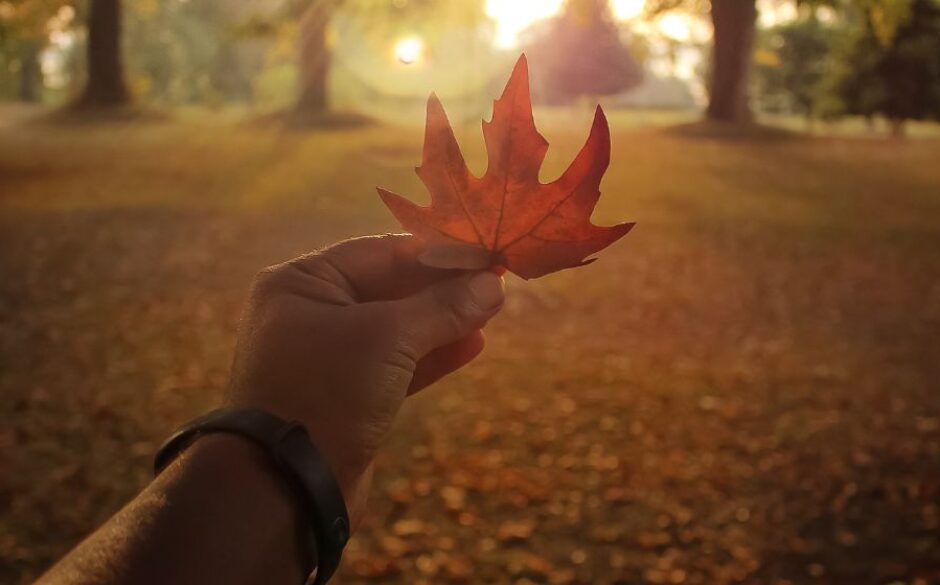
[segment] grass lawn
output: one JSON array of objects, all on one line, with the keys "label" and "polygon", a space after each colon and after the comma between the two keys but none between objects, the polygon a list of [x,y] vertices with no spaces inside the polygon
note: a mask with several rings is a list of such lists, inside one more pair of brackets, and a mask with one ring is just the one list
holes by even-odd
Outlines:
[{"label": "grass lawn", "polygon": [[[613,156],[596,222],[637,221],[638,227],[591,266],[528,282],[509,278],[507,307],[488,329],[489,348],[476,363],[410,402],[378,468],[371,519],[349,547],[341,583],[815,583],[864,585],[940,583],[940,141],[761,135],[737,138],[629,123],[614,116]],[[420,158],[421,128],[373,127],[296,134],[259,125],[162,122],[86,125],[8,122],[0,131],[0,583],[26,583],[117,509],[149,479],[152,450],[173,426],[217,403],[224,389],[240,304],[252,273],[266,265],[343,237],[396,229],[373,189],[377,184],[422,200],[425,192],[411,170]],[[551,145],[543,179],[554,178],[577,151],[589,128],[590,112],[536,116]],[[483,170],[482,138],[476,125],[457,131],[472,167]]]}]

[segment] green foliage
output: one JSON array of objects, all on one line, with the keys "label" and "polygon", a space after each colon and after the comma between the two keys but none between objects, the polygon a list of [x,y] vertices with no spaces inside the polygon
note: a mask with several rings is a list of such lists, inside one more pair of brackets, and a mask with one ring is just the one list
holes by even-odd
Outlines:
[{"label": "green foliage", "polygon": [[[940,7],[935,0],[907,0],[907,10],[899,10],[896,2],[886,0],[882,3],[868,3],[856,11],[855,26],[837,46],[833,58],[833,70],[824,82],[829,98],[827,114],[848,114],[868,116],[881,115],[898,124],[911,119],[940,119]],[[884,5],[891,6],[892,11],[883,10]],[[897,19],[889,22],[888,17]]]},{"label": "green foliage", "polygon": [[39,101],[43,92],[42,74],[38,60],[40,51],[46,46],[50,30],[61,28],[75,12],[74,3],[66,0],[0,0],[0,97],[7,99],[19,98],[28,101]]},{"label": "green foliage", "polygon": [[754,82],[755,96],[764,110],[785,113],[794,113],[809,117],[814,116],[819,93],[819,85],[825,74],[833,31],[811,15],[799,20],[765,31],[760,35],[755,55]]},{"label": "green foliage", "polygon": [[199,2],[166,2],[149,0],[130,3],[126,25],[125,51],[131,82],[136,94],[145,100],[162,104],[181,104],[195,102],[213,104],[225,100],[249,100],[252,96],[252,78],[259,72],[263,56],[244,47],[235,33],[236,18],[230,5],[220,0],[203,0]]},{"label": "green foliage", "polygon": [[49,21],[64,7],[76,8],[76,2],[67,0],[6,0],[0,3],[0,40],[9,39],[13,37],[20,38],[43,39],[46,34]]},{"label": "green foliage", "polygon": [[286,63],[265,67],[252,81],[252,102],[261,107],[267,109],[275,109],[284,108],[290,105],[294,98],[293,94],[297,83],[296,68]]},{"label": "green foliage", "polygon": [[886,98],[879,106],[882,114],[893,120],[940,118],[940,7],[932,0],[914,0],[909,18],[896,31],[892,41],[876,69],[876,73],[890,91],[886,92]]}]

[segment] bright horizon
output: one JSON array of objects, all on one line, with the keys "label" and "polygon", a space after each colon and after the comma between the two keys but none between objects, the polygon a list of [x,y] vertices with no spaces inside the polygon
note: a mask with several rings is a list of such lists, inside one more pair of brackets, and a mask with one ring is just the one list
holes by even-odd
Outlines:
[{"label": "bright horizon", "polygon": [[[487,15],[496,22],[495,44],[501,48],[514,48],[518,42],[518,35],[527,28],[537,21],[552,17],[561,10],[565,0],[529,0],[525,2],[501,0],[487,0],[485,8]],[[697,29],[701,27],[700,19],[694,15],[675,12],[671,12],[658,17],[644,27],[675,41],[684,42],[693,40],[699,36]],[[622,22],[636,21],[643,16],[645,0],[610,0],[611,9],[615,18]]]},{"label": "bright horizon", "polygon": [[[644,19],[645,0],[610,0],[611,11],[618,21],[635,24],[643,32],[656,34],[672,41],[681,42],[706,42],[711,36],[710,28],[699,15],[678,11],[671,11],[650,19]],[[496,22],[495,44],[501,48],[509,49],[517,46],[519,34],[537,21],[552,17],[561,10],[565,0],[486,0],[485,13]],[[771,26],[795,18],[796,10],[792,4],[780,4],[771,0],[758,0],[761,26]]]}]

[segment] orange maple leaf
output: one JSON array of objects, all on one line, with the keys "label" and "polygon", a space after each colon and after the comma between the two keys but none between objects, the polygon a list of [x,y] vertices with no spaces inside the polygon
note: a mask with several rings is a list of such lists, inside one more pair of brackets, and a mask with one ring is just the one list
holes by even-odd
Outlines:
[{"label": "orange maple leaf", "polygon": [[589,219],[600,196],[599,185],[610,159],[610,133],[604,112],[598,105],[589,138],[567,170],[556,181],[543,185],[537,178],[549,144],[535,127],[531,105],[527,61],[524,54],[518,61],[500,99],[495,100],[492,119],[482,125],[489,160],[485,175],[476,178],[467,166],[440,101],[433,93],[428,100],[423,164],[415,170],[431,194],[431,205],[424,208],[379,187],[379,194],[403,227],[429,244],[421,261],[442,268],[480,269],[501,266],[528,280],[559,270],[588,264],[595,259],[585,259],[624,236],[635,224],[625,223],[610,227],[594,226]]}]

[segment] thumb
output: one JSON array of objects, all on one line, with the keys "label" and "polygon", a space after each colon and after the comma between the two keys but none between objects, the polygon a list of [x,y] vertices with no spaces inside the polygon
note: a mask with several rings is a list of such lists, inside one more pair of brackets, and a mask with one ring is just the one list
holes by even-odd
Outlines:
[{"label": "thumb", "polygon": [[504,300],[503,279],[490,272],[479,272],[435,284],[414,295],[395,302],[404,330],[404,343],[414,358],[419,359],[438,347],[458,341],[481,327],[501,309]]}]

